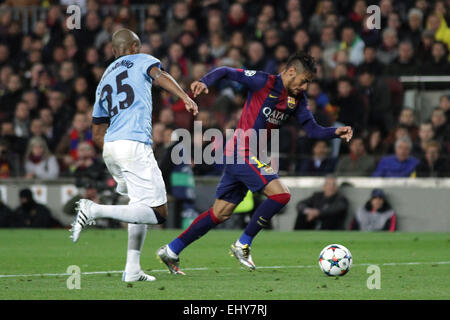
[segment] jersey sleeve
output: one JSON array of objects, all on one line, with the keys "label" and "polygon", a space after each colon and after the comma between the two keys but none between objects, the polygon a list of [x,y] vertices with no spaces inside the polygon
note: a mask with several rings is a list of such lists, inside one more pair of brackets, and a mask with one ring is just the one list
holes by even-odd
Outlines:
[{"label": "jersey sleeve", "polygon": [[315,139],[325,140],[337,138],[339,137],[335,134],[337,127],[325,127],[321,126],[316,122],[312,113],[307,105],[307,98],[304,93],[304,97],[299,101],[299,105],[297,109],[296,117],[299,124],[303,126],[307,133],[308,137]]},{"label": "jersey sleeve", "polygon": [[144,74],[144,76],[147,80],[151,81],[152,79],[150,76],[150,70],[154,67],[158,67],[159,69],[163,69],[161,64],[160,60],[156,58],[151,55],[145,55],[141,62],[142,65],[141,68]]},{"label": "jersey sleeve", "polygon": [[95,124],[109,123],[110,119],[109,114],[107,109],[102,102],[100,88],[98,87],[96,91],[96,99],[94,104],[93,107],[92,122]]},{"label": "jersey sleeve", "polygon": [[215,69],[211,71],[203,77],[200,81],[204,83],[208,87],[217,83],[222,79],[227,79],[235,81],[243,85],[252,91],[257,91],[261,89],[267,82],[269,74],[260,71],[237,69],[223,66]]},{"label": "jersey sleeve", "polygon": [[314,119],[312,113],[307,105],[307,99],[305,94],[302,99],[299,102],[299,104],[296,111],[296,118],[299,124],[303,126],[309,121]]}]

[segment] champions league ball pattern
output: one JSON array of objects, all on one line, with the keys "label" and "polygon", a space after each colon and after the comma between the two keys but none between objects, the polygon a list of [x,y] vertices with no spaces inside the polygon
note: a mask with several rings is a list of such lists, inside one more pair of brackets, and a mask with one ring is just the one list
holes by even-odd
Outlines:
[{"label": "champions league ball pattern", "polygon": [[349,250],[345,247],[339,244],[332,244],[325,247],[321,252],[319,256],[319,267],[326,275],[331,276],[342,276],[346,274],[350,269],[352,265],[353,261],[352,256]]}]

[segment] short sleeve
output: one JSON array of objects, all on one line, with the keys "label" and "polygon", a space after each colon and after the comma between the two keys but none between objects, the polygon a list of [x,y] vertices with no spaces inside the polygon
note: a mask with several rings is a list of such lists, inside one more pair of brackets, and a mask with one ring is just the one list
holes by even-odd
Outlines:
[{"label": "short sleeve", "polygon": [[110,119],[107,108],[102,102],[101,92],[99,86],[96,91],[96,99],[93,107],[92,120],[93,124],[109,123]]},{"label": "short sleeve", "polygon": [[150,72],[150,71],[153,67],[157,67],[162,70],[162,66],[160,60],[156,58],[151,55],[146,54],[142,60],[142,69],[146,78],[146,79],[151,81]]}]

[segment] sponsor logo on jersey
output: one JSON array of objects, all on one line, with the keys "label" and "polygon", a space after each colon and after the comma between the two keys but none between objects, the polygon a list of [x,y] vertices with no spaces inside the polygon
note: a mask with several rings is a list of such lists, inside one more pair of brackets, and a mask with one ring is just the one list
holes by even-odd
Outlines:
[{"label": "sponsor logo on jersey", "polygon": [[286,120],[286,119],[290,116],[276,109],[273,109],[273,110],[269,107],[264,107],[262,111],[265,116],[266,116],[267,120],[267,122],[271,123],[275,125],[280,125],[282,121]]}]

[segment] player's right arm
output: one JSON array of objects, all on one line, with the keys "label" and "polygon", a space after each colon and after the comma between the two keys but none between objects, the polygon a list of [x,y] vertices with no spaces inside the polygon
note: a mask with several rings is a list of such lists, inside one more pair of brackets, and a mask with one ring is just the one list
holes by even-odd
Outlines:
[{"label": "player's right arm", "polygon": [[101,150],[103,150],[104,141],[104,137],[106,133],[106,131],[109,126],[110,122],[110,118],[109,114],[107,110],[103,105],[101,98],[102,98],[98,87],[97,89],[96,100],[93,107],[92,122],[92,139],[95,145]]},{"label": "player's right arm", "polygon": [[206,74],[203,78],[198,81],[194,81],[191,85],[191,89],[194,95],[194,98],[204,92],[207,94],[209,92],[207,88],[219,82],[222,79],[227,79],[235,81],[245,86],[252,91],[256,91],[262,88],[266,83],[268,78],[268,74],[263,72],[259,72],[250,70],[236,69],[224,66],[214,69]]},{"label": "player's right arm", "polygon": [[103,123],[97,124],[93,123],[92,128],[92,139],[95,145],[101,150],[103,150],[104,138],[107,129],[109,125],[108,123]]}]

